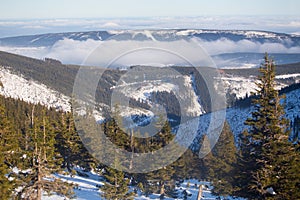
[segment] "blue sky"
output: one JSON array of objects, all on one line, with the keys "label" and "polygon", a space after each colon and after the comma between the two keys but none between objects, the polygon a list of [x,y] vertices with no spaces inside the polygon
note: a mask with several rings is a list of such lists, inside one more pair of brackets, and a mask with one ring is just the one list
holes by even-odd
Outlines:
[{"label": "blue sky", "polygon": [[23,19],[68,18],[112,18],[116,17],[120,18],[127,17],[142,17],[165,16],[191,16],[214,15],[299,15],[300,1],[296,0],[207,0],[203,1],[199,0],[104,0],[106,1],[98,0],[13,0],[1,0],[0,15],[0,19]]},{"label": "blue sky", "polygon": [[300,0],[189,0],[87,0],[0,0],[0,37],[7,37],[11,36],[61,32],[124,29],[162,29],[167,28],[212,29],[264,30],[269,31],[300,34]]}]

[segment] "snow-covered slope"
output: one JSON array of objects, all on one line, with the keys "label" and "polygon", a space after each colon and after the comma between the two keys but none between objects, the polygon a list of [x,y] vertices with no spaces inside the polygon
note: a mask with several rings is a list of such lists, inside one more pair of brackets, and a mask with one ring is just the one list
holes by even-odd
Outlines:
[{"label": "snow-covered slope", "polygon": [[[238,142],[238,137],[243,131],[248,129],[249,127],[244,124],[244,123],[248,117],[251,117],[251,113],[253,110],[253,106],[249,107],[234,107],[226,109],[226,119],[230,126],[233,133],[235,137],[235,141]],[[300,117],[300,89],[299,89],[286,93],[285,106],[285,113],[286,111],[285,117],[293,122],[295,117]],[[208,126],[210,122],[211,118],[211,113],[210,113],[200,116],[199,121],[199,125],[198,132],[193,142],[190,147],[194,152],[199,152],[201,141],[202,136],[207,133]],[[293,131],[291,128],[291,136],[295,136]],[[298,141],[300,138],[298,134]]]},{"label": "snow-covered slope", "polygon": [[[242,108],[235,107],[227,109],[226,115],[226,119],[227,119],[235,136],[238,136],[241,132],[247,128],[247,127],[244,123],[248,117],[250,117],[253,110],[253,107]],[[285,117],[291,121],[293,121],[295,117],[300,116],[300,89],[298,89],[290,92],[286,93],[285,106],[285,113],[286,111]]]},{"label": "snow-covered slope", "polygon": [[[153,103],[150,99],[151,97],[151,93],[156,92],[165,92],[169,93],[173,92],[182,102],[187,101],[190,103],[186,107],[182,108],[184,113],[189,116],[199,116],[205,112],[200,104],[199,97],[196,95],[193,81],[192,77],[188,76],[177,76],[176,79],[177,82],[181,82],[180,87],[175,83],[172,83],[172,81],[167,81],[164,79],[172,79],[172,77],[168,77],[168,74],[164,74],[161,80],[157,79],[147,80],[135,82],[127,82],[123,81],[122,83],[112,87],[111,89],[118,93],[121,93],[129,98],[132,98],[137,100],[147,102],[151,107]],[[122,114],[124,116],[132,114],[133,113],[125,113],[130,110],[126,109]],[[143,114],[152,116],[154,115],[148,112],[143,112]]]},{"label": "snow-covered slope", "polygon": [[[256,92],[257,87],[256,84],[256,77],[250,75],[249,77],[237,76],[229,75],[225,75],[221,77],[220,77],[226,92],[232,95],[234,95],[238,99],[246,97],[246,95],[250,96],[252,92]],[[276,89],[279,90],[283,88],[288,86],[288,85],[278,81],[281,80],[289,78],[298,78],[299,78],[300,75],[296,74],[289,74],[285,75],[280,75],[276,76]],[[295,81],[295,83],[297,83],[297,79]]]},{"label": "snow-covered slope", "polygon": [[[105,182],[102,176],[100,176],[93,172],[80,172],[86,176],[84,177],[76,175],[72,177],[65,175],[55,175],[58,177],[67,182],[73,183],[78,186],[75,190],[75,196],[74,200],[97,200],[101,199],[101,186],[103,186]],[[214,196],[211,191],[212,187],[210,183],[205,181],[199,181],[194,179],[186,180],[175,188],[178,194],[178,198],[175,199],[181,200],[184,199],[184,193],[186,193],[189,200],[197,200],[197,196],[199,191],[199,186],[202,185],[202,200],[210,200],[217,199],[217,196]],[[151,194],[147,197],[137,190],[137,195],[133,198],[136,200],[159,200],[159,194]],[[45,200],[65,200],[66,198],[61,196],[55,195],[47,196],[45,193],[42,199]],[[242,198],[238,198],[226,197],[227,200],[231,200],[235,199],[238,200],[242,200]],[[165,200],[171,200],[174,198],[166,197],[165,196]],[[130,190],[132,191],[136,188],[130,186]],[[224,197],[219,197],[222,199]]]},{"label": "snow-covered slope", "polygon": [[12,97],[10,98],[20,99],[30,103],[37,104],[39,103],[48,107],[52,107],[58,109],[66,111],[70,111],[70,98],[52,89],[45,85],[33,80],[28,80],[20,75],[13,73],[10,69],[6,68],[0,66],[0,80],[2,83],[3,87],[0,88],[0,94],[6,97]]}]

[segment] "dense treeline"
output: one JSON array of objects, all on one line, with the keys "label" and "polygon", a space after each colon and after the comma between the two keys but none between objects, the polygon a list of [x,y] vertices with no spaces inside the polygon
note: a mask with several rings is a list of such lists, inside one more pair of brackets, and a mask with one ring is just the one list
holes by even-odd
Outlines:
[{"label": "dense treeline", "polygon": [[[21,199],[41,199],[42,192],[50,193],[55,192],[69,197],[73,197],[73,186],[62,181],[54,176],[54,174],[71,171],[75,165],[80,165],[84,167],[89,164],[90,157],[82,144],[74,126],[72,113],[59,112],[54,109],[49,109],[39,105],[28,104],[22,101],[9,98],[5,98],[0,96],[0,119],[1,125],[0,129],[1,149],[2,154],[0,159],[1,183],[0,191],[1,195],[1,199],[8,199],[11,197]],[[20,190],[14,190],[19,186]]]},{"label": "dense treeline", "polygon": [[[175,188],[176,183],[188,178],[205,179],[211,179],[210,175],[205,173],[206,161],[199,159],[198,155],[189,150],[182,155],[178,160],[169,166],[153,172],[142,174],[132,174],[119,171],[97,162],[87,151],[82,143],[75,126],[72,113],[68,113],[57,111],[53,109],[48,109],[40,105],[34,105],[15,99],[0,97],[1,109],[0,127],[2,150],[3,153],[0,158],[1,188],[2,199],[7,199],[12,196],[25,199],[39,199],[42,195],[41,191],[52,193],[53,192],[72,197],[74,194],[72,190],[73,186],[63,182],[53,175],[57,173],[68,173],[72,174],[76,173],[75,166],[79,166],[88,171],[93,168],[104,176],[107,182],[103,188],[101,188],[103,196],[109,199],[119,198],[123,195],[132,196],[135,194],[127,192],[129,184],[133,186],[145,194],[158,193],[163,197],[166,195],[176,198],[177,194]],[[174,137],[169,123],[165,122],[160,122],[163,126],[162,130],[152,137],[146,138],[135,138],[129,136],[119,128],[115,120],[112,119],[101,125],[105,131],[105,135],[118,146],[130,152],[143,153],[155,151],[167,145]],[[22,191],[16,192],[16,187],[21,187]],[[49,181],[49,177],[53,178],[54,181]],[[17,168],[18,173],[12,169]],[[117,187],[114,183],[118,182]]]}]

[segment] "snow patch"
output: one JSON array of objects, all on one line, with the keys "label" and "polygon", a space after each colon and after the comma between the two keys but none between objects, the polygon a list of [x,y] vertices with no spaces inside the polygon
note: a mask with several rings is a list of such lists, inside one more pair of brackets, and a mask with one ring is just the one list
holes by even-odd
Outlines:
[{"label": "snow patch", "polygon": [[0,80],[4,86],[0,88],[0,94],[6,97],[10,97],[16,99],[24,100],[26,102],[36,104],[40,103],[40,104],[48,107],[48,108],[52,107],[60,110],[67,111],[71,111],[70,101],[70,97],[64,95],[56,91],[51,89],[45,85],[32,80],[28,80],[21,76],[14,73],[8,69],[0,66]]},{"label": "snow patch", "polygon": [[283,79],[292,78],[299,77],[300,75],[300,73],[296,73],[294,74],[290,74],[278,75],[274,78],[279,79]]}]

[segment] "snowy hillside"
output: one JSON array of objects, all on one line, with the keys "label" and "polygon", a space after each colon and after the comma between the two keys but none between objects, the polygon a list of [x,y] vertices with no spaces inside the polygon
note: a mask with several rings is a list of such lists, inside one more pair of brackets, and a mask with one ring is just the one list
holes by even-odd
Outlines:
[{"label": "snowy hillside", "polygon": [[[245,120],[249,117],[251,116],[251,112],[253,111],[253,107],[247,108],[239,108],[235,107],[227,109],[226,118],[231,127],[232,130],[235,135],[236,136],[241,133],[241,132],[247,128],[248,127],[244,125]],[[293,121],[295,117],[299,116],[300,114],[300,89],[298,89],[287,93],[286,95],[285,104],[286,104],[285,109],[285,113],[286,111],[285,117],[291,121]]]},{"label": "snowy hillside", "polygon": [[[151,107],[153,103],[150,99],[152,92],[165,92],[169,93],[173,92],[177,97],[181,99],[182,102],[189,101],[190,104],[184,107],[182,111],[189,116],[199,116],[205,112],[200,104],[199,97],[195,94],[195,90],[193,87],[193,81],[192,77],[186,76],[179,76],[175,78],[177,82],[181,82],[180,87],[176,83],[172,83],[172,78],[167,74],[163,74],[161,80],[156,79],[140,81],[136,82],[124,82],[124,81],[120,84],[111,88],[114,92],[121,93],[129,98],[132,98],[137,100],[147,102]],[[123,112],[122,115],[126,117],[126,113]],[[145,113],[143,114],[149,115],[149,113]],[[164,79],[170,79],[167,81]]]},{"label": "snowy hillside", "polygon": [[[232,131],[234,134],[236,142],[238,141],[238,137],[242,132],[248,128],[244,123],[248,117],[251,117],[251,112],[253,111],[253,107],[252,106],[250,107],[242,107],[244,108],[236,107],[228,108],[226,111],[226,119],[230,126]],[[285,113],[286,111],[285,117],[291,121],[292,122],[293,122],[295,117],[300,116],[300,89],[297,89],[290,92],[286,93],[285,106]],[[195,138],[190,148],[191,149],[196,152],[199,152],[200,146],[200,142],[203,135],[207,133],[208,127],[211,119],[211,113],[208,113],[203,115],[199,117],[199,124],[197,136]],[[292,129],[291,132],[291,136],[295,135],[294,134]]]},{"label": "snowy hillside", "polygon": [[39,103],[48,107],[52,107],[58,109],[66,111],[70,111],[71,107],[70,106],[70,98],[52,89],[45,85],[33,80],[28,80],[23,77],[14,73],[10,70],[6,68],[0,66],[0,80],[2,83],[3,87],[0,88],[0,94],[6,97],[12,97],[10,98],[20,99],[30,103],[37,104]]},{"label": "snowy hillside", "polygon": [[[255,85],[256,79],[256,77],[251,76],[247,77],[239,76],[225,75],[220,78],[221,79],[226,92],[230,94],[235,95],[237,99],[238,99],[246,97],[246,95],[250,96],[251,92],[255,92],[257,88],[256,83]],[[297,74],[288,74],[286,75],[280,75],[276,76],[276,82],[277,84],[276,89],[279,90],[287,86],[289,86],[288,85],[278,81],[290,78],[299,78],[300,76]]]}]

